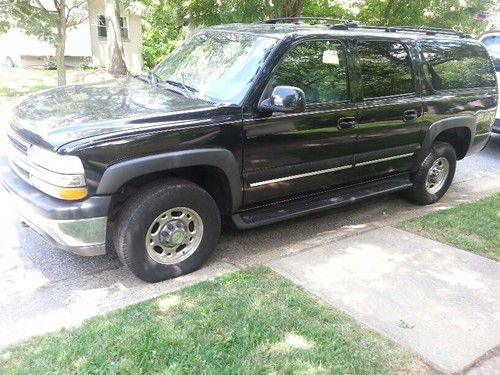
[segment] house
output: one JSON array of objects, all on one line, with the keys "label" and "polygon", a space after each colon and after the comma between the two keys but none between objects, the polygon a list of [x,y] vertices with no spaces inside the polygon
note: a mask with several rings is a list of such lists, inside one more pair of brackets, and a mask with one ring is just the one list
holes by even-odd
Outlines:
[{"label": "house", "polygon": [[[94,66],[105,67],[109,65],[109,52],[107,42],[108,31],[104,14],[105,5],[103,0],[87,0],[87,6],[88,18],[76,27],[68,30],[67,34],[65,54],[66,58],[66,65],[75,67],[83,62],[87,62]],[[56,48],[49,43],[41,41],[33,36],[24,34],[21,29],[11,28],[6,34],[0,34],[0,62],[8,57],[18,66],[24,67],[41,66],[48,60],[54,59]],[[130,72],[135,73],[141,72],[143,67],[142,48],[141,9],[122,11],[120,18],[121,31],[123,42],[125,62]]]}]

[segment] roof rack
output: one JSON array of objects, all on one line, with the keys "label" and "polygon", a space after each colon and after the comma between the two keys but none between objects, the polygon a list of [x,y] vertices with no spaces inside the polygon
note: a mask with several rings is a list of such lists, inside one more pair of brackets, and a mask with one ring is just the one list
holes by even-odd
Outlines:
[{"label": "roof rack", "polygon": [[456,30],[450,29],[431,27],[403,26],[386,26],[366,25],[362,25],[353,20],[340,19],[324,17],[286,17],[282,18],[277,18],[261,21],[266,24],[289,23],[299,24],[303,22],[309,22],[312,24],[320,23],[333,29],[338,29],[347,30],[351,28],[382,30],[386,32],[393,32],[404,31],[409,32],[424,33],[427,35],[451,35],[463,38],[470,38],[470,35]]},{"label": "roof rack", "polygon": [[450,35],[457,36],[463,38],[470,38],[470,35],[456,30],[450,29],[431,27],[393,26],[379,26],[363,25],[359,25],[360,28],[370,29],[374,29],[383,30],[387,32],[393,32],[404,31],[411,32],[424,33],[427,35],[435,35],[439,34],[444,35]]},{"label": "roof rack", "polygon": [[356,21],[337,18],[321,17],[284,17],[282,18],[274,18],[262,21],[262,22],[267,24],[288,23],[299,23],[302,21],[318,21],[318,23],[335,22],[340,22],[343,24],[357,25]]}]

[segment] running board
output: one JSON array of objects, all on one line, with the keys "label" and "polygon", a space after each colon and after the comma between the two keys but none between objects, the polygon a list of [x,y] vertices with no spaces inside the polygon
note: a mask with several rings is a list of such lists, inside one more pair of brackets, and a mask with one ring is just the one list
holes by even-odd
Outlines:
[{"label": "running board", "polygon": [[282,221],[333,208],[344,206],[352,203],[390,193],[410,188],[413,185],[409,178],[409,174],[404,174],[380,180],[339,189],[318,195],[311,196],[268,206],[256,208],[238,213],[232,215],[232,220],[237,229],[249,229]]}]

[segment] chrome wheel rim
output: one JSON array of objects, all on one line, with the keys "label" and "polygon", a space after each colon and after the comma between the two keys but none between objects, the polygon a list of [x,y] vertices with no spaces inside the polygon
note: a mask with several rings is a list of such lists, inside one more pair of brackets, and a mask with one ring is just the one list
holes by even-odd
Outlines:
[{"label": "chrome wheel rim", "polygon": [[157,262],[163,264],[173,264],[178,263],[186,259],[194,253],[198,247],[203,237],[203,223],[201,218],[197,212],[189,208],[183,207],[177,207],[165,211],[158,215],[149,227],[146,235],[145,242],[147,252],[152,259]]},{"label": "chrome wheel rim", "polygon": [[441,157],[436,159],[429,170],[427,174],[426,181],[426,189],[428,193],[433,194],[437,193],[444,185],[447,179],[449,172],[450,166],[448,161],[445,157]]}]

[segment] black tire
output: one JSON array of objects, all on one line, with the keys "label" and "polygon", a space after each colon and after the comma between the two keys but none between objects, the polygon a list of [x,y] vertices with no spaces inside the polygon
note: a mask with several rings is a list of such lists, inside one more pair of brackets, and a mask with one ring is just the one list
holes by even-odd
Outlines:
[{"label": "black tire", "polygon": [[[206,261],[217,244],[219,239],[221,226],[219,210],[213,198],[203,189],[198,185],[182,179],[173,178],[154,182],[140,189],[125,203],[118,220],[115,233],[115,246],[119,259],[139,278],[148,282],[156,282],[180,276],[196,270]],[[146,247],[146,236],[152,224],[165,211],[177,207],[185,207],[194,211],[200,216],[203,225],[203,229],[199,244],[188,257],[174,264],[165,264],[155,261],[150,255]]]},{"label": "black tire", "polygon": [[[412,199],[420,205],[426,205],[436,203],[445,194],[452,182],[456,168],[456,153],[454,148],[450,144],[443,142],[435,142],[432,147],[429,153],[425,158],[418,170],[413,176],[413,188],[411,192]],[[426,183],[429,172],[435,162],[441,158],[445,158],[448,163],[449,170],[445,180],[441,187],[436,191],[429,191],[428,187],[426,187]]]}]

